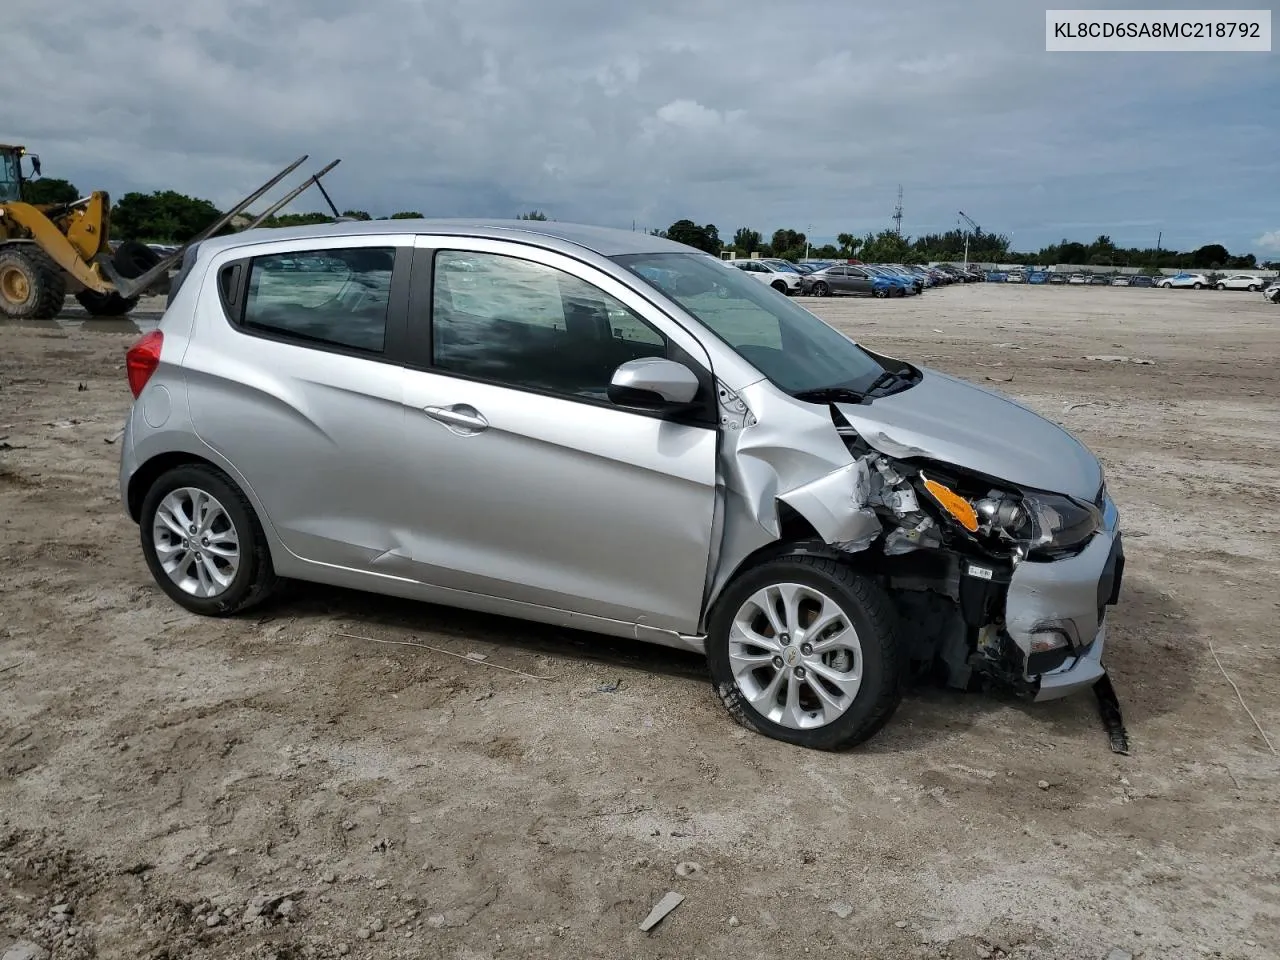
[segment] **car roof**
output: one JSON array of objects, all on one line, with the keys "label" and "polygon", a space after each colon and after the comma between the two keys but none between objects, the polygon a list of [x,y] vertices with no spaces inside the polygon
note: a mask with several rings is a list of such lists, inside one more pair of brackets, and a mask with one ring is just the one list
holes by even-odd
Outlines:
[{"label": "car roof", "polygon": [[342,222],[279,228],[256,228],[225,236],[207,239],[200,246],[210,252],[264,242],[339,238],[344,236],[397,235],[461,235],[478,238],[532,242],[565,252],[572,252],[572,248],[584,248],[606,257],[630,254],[659,253],[700,253],[695,248],[644,232],[599,226],[553,221],[507,220],[495,218],[424,218]]}]

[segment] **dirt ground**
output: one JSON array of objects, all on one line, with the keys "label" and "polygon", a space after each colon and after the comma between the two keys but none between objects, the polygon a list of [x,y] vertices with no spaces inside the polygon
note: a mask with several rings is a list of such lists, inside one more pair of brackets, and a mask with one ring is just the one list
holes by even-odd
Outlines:
[{"label": "dirt ground", "polygon": [[[1105,958],[1115,947],[1141,958],[1270,958],[1280,953],[1280,768],[1214,657],[1280,749],[1280,375],[1280,309],[1246,293],[979,285],[936,290],[906,301],[828,300],[807,303],[870,345],[1005,391],[1073,430],[1103,457],[1127,535],[1127,576],[1107,656],[1133,744],[1130,757],[1111,754],[1091,696],[1040,705],[930,689],[912,691],[887,729],[864,748],[831,756],[748,735],[722,710],[697,657],[450,610],[300,585],[247,619],[211,621],[184,614],[153,585],[116,491],[117,435],[129,402],[122,355],[157,307],[129,321],[88,321],[71,309],[57,323],[0,325],[0,956],[12,940],[34,943],[56,958],[609,957]],[[637,925],[668,889],[688,898],[650,934]],[[486,655],[483,664],[344,634]],[[1151,365],[1085,359],[1088,355],[1125,355]]]}]

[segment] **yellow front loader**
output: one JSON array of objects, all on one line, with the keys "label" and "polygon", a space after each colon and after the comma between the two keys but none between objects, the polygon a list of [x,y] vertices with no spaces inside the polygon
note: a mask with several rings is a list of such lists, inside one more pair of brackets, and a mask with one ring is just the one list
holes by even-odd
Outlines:
[{"label": "yellow front loader", "polygon": [[[21,146],[0,144],[0,315],[14,319],[50,320],[61,312],[66,295],[71,292],[92,316],[121,316],[133,309],[142,293],[163,278],[190,245],[216,233],[306,160],[305,154],[176,251],[163,258],[143,243],[128,240],[112,249],[110,242],[110,202],[107,192],[98,191],[69,203],[37,205],[23,201],[24,159],[30,159],[34,175],[40,176],[40,159]],[[302,184],[267,212],[274,212],[337,165],[336,160]],[[254,221],[254,226],[265,218],[265,213]]]}]

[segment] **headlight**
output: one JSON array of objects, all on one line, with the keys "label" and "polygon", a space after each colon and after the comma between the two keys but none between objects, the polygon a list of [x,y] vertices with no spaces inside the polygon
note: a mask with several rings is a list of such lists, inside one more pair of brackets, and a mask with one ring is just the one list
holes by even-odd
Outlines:
[{"label": "headlight", "polygon": [[1048,556],[1071,550],[1087,541],[1101,527],[1101,512],[1095,507],[1064,496],[1037,493],[1019,498],[1006,496],[979,500],[975,507],[987,531],[1020,547],[1027,556]]},{"label": "headlight", "polygon": [[921,474],[924,487],[937,504],[963,529],[983,539],[1005,544],[1023,557],[1046,558],[1072,551],[1087,541],[1102,526],[1102,513],[1097,507],[1065,496],[1041,493],[1023,495],[994,491],[981,498],[969,498],[936,480]]}]

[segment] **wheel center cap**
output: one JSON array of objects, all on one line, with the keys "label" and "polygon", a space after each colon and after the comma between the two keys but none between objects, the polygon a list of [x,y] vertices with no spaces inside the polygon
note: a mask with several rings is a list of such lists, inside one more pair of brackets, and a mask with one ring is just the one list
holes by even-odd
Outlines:
[{"label": "wheel center cap", "polygon": [[797,664],[801,658],[801,651],[793,645],[786,648],[784,655],[784,659],[788,665],[793,666]]}]

